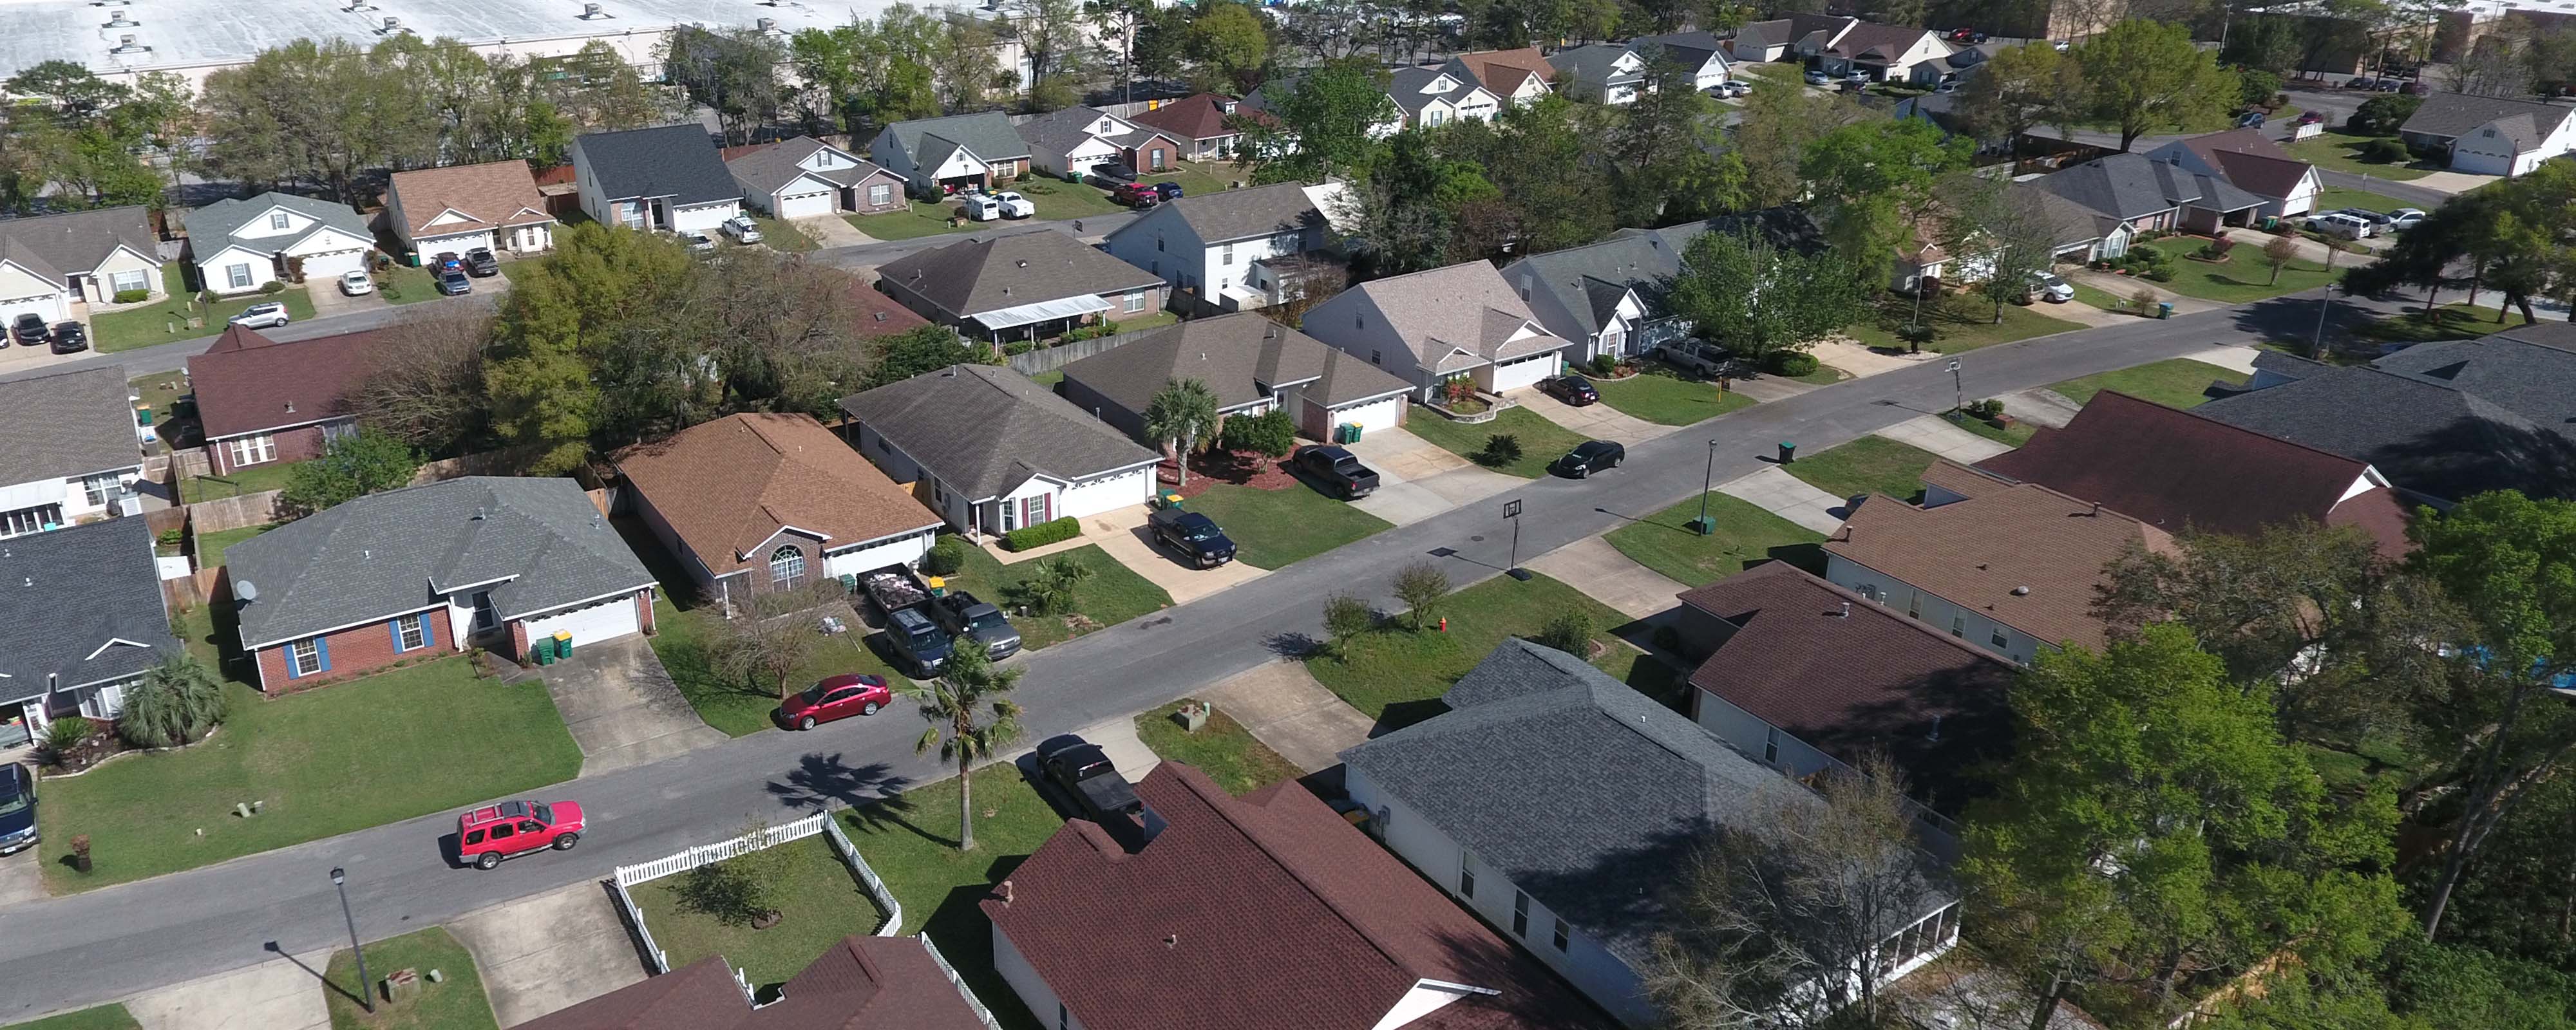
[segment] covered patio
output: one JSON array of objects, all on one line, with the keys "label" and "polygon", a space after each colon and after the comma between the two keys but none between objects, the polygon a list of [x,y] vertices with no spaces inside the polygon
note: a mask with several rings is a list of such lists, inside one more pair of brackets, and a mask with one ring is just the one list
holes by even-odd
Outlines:
[{"label": "covered patio", "polygon": [[985,339],[994,344],[1024,340],[1032,342],[1059,335],[1092,322],[1095,317],[1114,308],[1111,302],[1099,296],[1086,294],[1019,305],[969,316],[968,321],[981,328]]}]

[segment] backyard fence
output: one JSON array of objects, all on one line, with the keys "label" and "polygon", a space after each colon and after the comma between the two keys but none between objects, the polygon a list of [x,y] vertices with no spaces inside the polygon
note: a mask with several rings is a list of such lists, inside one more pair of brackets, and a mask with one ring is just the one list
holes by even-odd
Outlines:
[{"label": "backyard fence", "polygon": [[873,934],[877,936],[893,936],[902,924],[901,904],[861,856],[828,810],[810,816],[711,844],[693,846],[681,852],[648,862],[617,867],[608,881],[615,899],[656,975],[671,971],[667,955],[654,941],[642,913],[631,897],[630,887],[759,850],[823,834],[886,918]]},{"label": "backyard fence", "polygon": [[945,958],[926,931],[917,936],[929,955],[989,1030],[1001,1030],[1000,1024]]},{"label": "backyard fence", "polygon": [[1033,350],[1008,357],[1006,362],[1015,372],[1032,376],[1059,368],[1074,361],[1118,348],[1134,341],[1134,334],[1123,332],[1117,335],[1091,338]]},{"label": "backyard fence", "polygon": [[252,526],[266,525],[277,520],[277,509],[282,490],[268,490],[258,492],[201,501],[187,505],[189,523],[198,535]]}]

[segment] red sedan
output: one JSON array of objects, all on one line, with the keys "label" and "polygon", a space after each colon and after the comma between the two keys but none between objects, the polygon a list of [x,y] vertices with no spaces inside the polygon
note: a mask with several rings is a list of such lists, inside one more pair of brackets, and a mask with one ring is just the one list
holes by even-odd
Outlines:
[{"label": "red sedan", "polygon": [[580,805],[566,800],[552,803],[510,800],[472,810],[459,816],[459,855],[462,860],[480,870],[494,870],[503,859],[543,850],[568,850],[575,846],[587,825]]},{"label": "red sedan", "polygon": [[843,674],[822,679],[802,692],[791,696],[781,708],[782,720],[800,729],[811,730],[816,724],[855,715],[872,715],[892,701],[892,691],[886,680],[879,676],[862,674]]}]

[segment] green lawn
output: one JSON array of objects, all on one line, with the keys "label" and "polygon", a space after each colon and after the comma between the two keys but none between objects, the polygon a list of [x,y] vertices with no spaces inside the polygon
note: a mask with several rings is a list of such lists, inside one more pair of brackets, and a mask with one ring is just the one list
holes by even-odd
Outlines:
[{"label": "green lawn", "polygon": [[1820,386],[1830,385],[1852,377],[1842,370],[1830,365],[1819,363],[1813,371],[1803,375],[1784,377],[1798,382]]},{"label": "green lawn", "polygon": [[180,491],[182,503],[192,504],[210,500],[283,489],[290,477],[294,462],[271,462],[250,466],[230,473],[192,477],[181,482]]},{"label": "green lawn", "polygon": [[1253,172],[1248,169],[1237,168],[1231,161],[1180,162],[1170,171],[1159,173],[1147,173],[1140,176],[1140,182],[1178,182],[1183,188],[1185,196],[1201,196],[1224,191],[1231,188],[1231,183],[1238,180],[1249,181]]},{"label": "green lawn", "polygon": [[767,929],[755,930],[750,925],[692,909],[681,900],[690,874],[684,873],[648,881],[629,890],[656,943],[665,951],[673,969],[720,953],[732,968],[742,969],[755,990],[786,981],[844,937],[869,934],[885,919],[824,835],[817,835],[774,846],[780,871],[775,886],[783,921]]},{"label": "green lawn", "polygon": [[2419,308],[2363,325],[2356,333],[2362,337],[2387,342],[2425,342],[2473,338],[2523,325],[2518,312],[2509,315],[2500,325],[2491,310],[2455,303],[2439,306],[2429,317]]},{"label": "green lawn", "polygon": [[1618,381],[1592,380],[1602,402],[1622,412],[1640,419],[1665,425],[1688,425],[1754,404],[1751,398],[1732,392],[1721,392],[1715,383],[1694,381],[1674,375],[1645,374]]},{"label": "green lawn", "polygon": [[[229,716],[215,737],[179,751],[123,757],[78,777],[50,781],[42,810],[44,877],[54,893],[70,893],[160,875],[435,812],[572,779],[580,771],[581,755],[539,680],[507,684],[474,678],[468,658],[451,657],[270,700],[241,684],[228,685]],[[96,869],[83,876],[62,863],[73,835],[89,835]],[[460,761],[455,741],[474,740],[475,750],[507,761]],[[205,607],[190,613],[192,640],[211,634]],[[263,801],[263,811],[246,819],[232,814],[236,802]]]},{"label": "green lawn", "polygon": [[968,222],[962,227],[951,227],[947,221],[956,208],[954,203],[935,204],[911,200],[906,211],[864,215],[854,214],[843,216],[853,227],[875,239],[884,240],[909,239],[943,234],[971,232],[989,223]]},{"label": "green lawn", "polygon": [[[388,304],[401,305],[434,299],[440,296],[436,288],[434,275],[427,269],[397,264],[377,276],[378,290]],[[505,275],[511,266],[504,263],[503,268]]]},{"label": "green lawn", "polygon": [[1498,576],[1451,594],[1433,615],[1449,619],[1446,633],[1429,625],[1416,632],[1400,617],[1350,643],[1348,658],[1320,654],[1306,659],[1307,669],[1326,687],[1389,730],[1417,722],[1446,710],[1438,697],[1508,636],[1534,637],[1559,612],[1578,611],[1592,619],[1594,642],[1604,650],[1591,663],[1646,693],[1660,695],[1672,688],[1671,668],[1609,632],[1630,619],[1560,581],[1536,574],[1526,582]]},{"label": "green lawn", "polygon": [[274,526],[253,526],[197,535],[196,547],[199,569],[211,569],[222,564],[225,551],[231,546],[265,532]]},{"label": "green lawn", "polygon": [[1066,220],[1123,212],[1128,209],[1111,200],[1106,189],[1086,183],[1068,183],[1059,178],[1030,175],[1003,188],[1017,191],[1030,200],[1036,209],[1034,217],[1039,220]]},{"label": "green lawn", "polygon": [[1704,536],[1692,531],[1688,524],[1701,515],[1701,502],[1694,497],[1608,533],[1604,539],[1627,557],[1685,586],[1696,587],[1731,575],[1751,565],[1773,559],[1784,560],[1819,574],[1823,572],[1822,536],[1742,499],[1712,491],[1706,495],[1706,513],[1714,521],[1715,533]]},{"label": "green lawn", "polygon": [[1728,65],[1730,74],[1750,75],[1780,83],[1797,85],[1803,83],[1804,68],[1797,63],[1777,62],[1746,62]]},{"label": "green lawn", "polygon": [[1939,459],[1932,453],[1881,436],[1868,435],[1814,454],[1801,454],[1785,468],[1790,474],[1840,499],[1878,493],[1908,502],[1922,493],[1921,474]]},{"label": "green lawn", "polygon": [[1443,418],[1433,411],[1408,420],[1404,428],[1417,437],[1474,461],[1484,449],[1490,437],[1501,433],[1514,436],[1522,449],[1519,461],[1488,468],[1529,479],[1544,475],[1549,465],[1585,439],[1522,406],[1505,409],[1491,422],[1470,424]]},{"label": "green lawn", "polygon": [[2214,263],[2188,258],[2208,243],[2201,237],[2174,236],[2144,244],[2172,255],[2173,278],[2168,282],[2151,284],[2180,295],[2234,305],[2324,286],[2352,265],[2340,262],[2331,274],[2322,264],[2298,258],[2282,268],[2276,282],[2271,268],[2258,252],[2233,255],[2226,261]]},{"label": "green lawn", "polygon": [[1051,387],[1065,379],[1061,368],[1038,373],[1028,377],[1033,383]]},{"label": "green lawn", "polygon": [[2347,207],[2358,207],[2385,213],[2401,208],[2415,206],[2411,203],[2377,193],[2349,187],[2325,186],[2315,199],[2313,210],[2321,212],[2336,210]]},{"label": "green lawn", "polygon": [[1237,559],[1256,567],[1273,570],[1369,536],[1393,526],[1344,501],[1326,496],[1302,484],[1279,490],[1266,490],[1221,483],[1190,499],[1186,506],[1215,520],[1238,546]]},{"label": "green lawn", "polygon": [[2000,426],[1982,419],[1954,413],[1946,416],[1956,425],[1976,435],[2016,448],[2026,443],[2036,432],[2036,424],[2025,421],[2015,421],[2009,426]]},{"label": "green lawn", "polygon": [[2106,291],[2085,284],[2069,282],[2075,293],[2075,301],[2107,311],[2118,313],[2135,313],[2131,308],[2130,298],[2118,297]]},{"label": "green lawn", "polygon": [[[711,668],[705,644],[723,618],[713,606],[684,613],[676,610],[667,598],[656,598],[655,619],[659,633],[647,639],[682,694],[705,723],[731,736],[741,736],[776,727],[772,714],[778,706],[778,697],[769,684],[725,677]],[[850,632],[833,637],[816,633],[812,651],[790,683],[797,690],[824,676],[845,673],[878,674],[899,685],[906,681],[868,644],[868,635],[853,610],[842,613],[853,626]]]},{"label": "green lawn", "polygon": [[533,272],[541,266],[545,260],[544,256],[534,256],[502,259],[500,266],[502,276],[514,283],[522,276]]},{"label": "green lawn", "polygon": [[178,398],[190,392],[190,385],[183,371],[176,370],[139,376],[128,381],[137,405],[151,409],[151,423],[160,439],[174,447],[193,447],[203,444],[201,428],[195,416],[182,420],[177,417],[176,408]]},{"label": "green lawn", "polygon": [[1121,564],[1096,545],[1087,545],[1040,558],[1004,565],[980,548],[967,548],[967,560],[959,574],[948,578],[950,587],[971,591],[982,599],[1014,612],[1025,596],[1024,585],[1042,563],[1057,556],[1069,557],[1093,569],[1093,574],[1075,589],[1072,614],[1013,616],[1011,622],[1020,631],[1026,649],[1034,650],[1170,606],[1173,602],[1167,592]]},{"label": "green lawn", "polygon": [[1188,699],[1182,699],[1136,717],[1135,724],[1142,742],[1163,759],[1185,762],[1198,768],[1231,793],[1240,795],[1275,782],[1299,778],[1301,770],[1263,744],[1222,709],[1214,710],[1199,731],[1189,733],[1172,716]]},{"label": "green lawn", "polygon": [[2330,127],[2316,137],[2287,144],[2284,148],[2295,158],[2309,162],[2320,168],[2371,176],[2392,181],[2407,181],[2420,178],[2435,169],[2428,167],[2415,167],[2410,163],[2382,163],[2363,160],[2354,151],[2373,138]]},{"label": "green lawn", "polygon": [[[1922,345],[1923,349],[1948,354],[2083,328],[2080,324],[2053,318],[2041,313],[2041,306],[2003,305],[2001,323],[1996,322],[1993,303],[1972,295],[1950,294],[1924,304],[1921,314],[1925,323],[1934,327],[1937,336]],[[1910,345],[1894,336],[1893,330],[1914,316],[1913,300],[1890,294],[1883,300],[1877,320],[1848,326],[1844,332],[1867,347],[1904,350]]]},{"label": "green lawn", "polygon": [[[91,337],[95,351],[114,352],[178,340],[218,335],[226,329],[227,320],[252,304],[275,301],[286,303],[291,319],[302,320],[313,317],[313,308],[305,287],[291,286],[275,296],[255,293],[221,301],[204,310],[194,303],[194,294],[187,292],[179,261],[165,263],[162,276],[169,296],[144,307],[92,316]],[[187,321],[192,317],[201,318],[201,324],[192,328]]]},{"label": "green lawn", "polygon": [[812,252],[820,247],[820,241],[809,235],[801,227],[773,218],[755,214],[751,215],[763,238],[763,244],[774,250],[790,253]]},{"label": "green lawn", "polygon": [[927,933],[950,963],[1007,1030],[1037,1030],[1038,1025],[992,966],[990,924],[977,903],[1064,824],[1061,818],[1009,763],[983,767],[972,775],[977,847],[970,852],[956,849],[960,781],[954,777],[900,793],[891,799],[841,814],[852,842],[904,907],[903,934]]},{"label": "green lawn", "polygon": [[2244,373],[2189,359],[2171,359],[2052,384],[2047,388],[2064,396],[2080,405],[2086,403],[2100,390],[2111,389],[2171,407],[2188,409],[2204,402],[2203,392],[2215,379],[2241,384],[2249,377]]},{"label": "green lawn", "polygon": [[[376,1012],[370,1015],[344,991],[358,979],[354,954],[345,949],[334,952],[328,964],[324,991],[333,1030],[494,1030],[498,1027],[470,952],[443,929],[435,926],[364,946],[368,972],[379,982],[396,970],[412,969],[419,975],[418,992],[398,1003],[387,1003],[378,990]],[[433,968],[442,974],[439,983],[427,979]]]},{"label": "green lawn", "polygon": [[140,1025],[121,1004],[110,1004],[11,1025],[0,1030],[140,1030]]}]

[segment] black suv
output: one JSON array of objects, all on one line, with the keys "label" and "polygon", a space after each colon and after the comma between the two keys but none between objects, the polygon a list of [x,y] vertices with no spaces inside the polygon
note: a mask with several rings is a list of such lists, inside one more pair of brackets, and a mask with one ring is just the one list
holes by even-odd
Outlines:
[{"label": "black suv", "polygon": [[85,326],[76,321],[67,321],[55,326],[51,343],[51,351],[56,354],[69,354],[89,349]]},{"label": "black suv", "polygon": [[466,251],[463,258],[467,272],[474,277],[488,277],[499,274],[500,266],[494,253],[488,248],[474,248]]},{"label": "black suv", "polygon": [[51,341],[51,329],[43,316],[30,312],[19,315],[11,325],[11,334],[19,346],[33,346]]},{"label": "black suv", "polygon": [[932,621],[920,606],[894,610],[888,614],[884,634],[888,648],[908,666],[910,675],[917,679],[927,679],[939,674],[952,654],[953,646],[949,634]]},{"label": "black suv", "polygon": [[997,606],[981,601],[969,592],[957,591],[941,597],[930,608],[933,618],[953,635],[972,639],[986,646],[990,657],[997,661],[1016,653],[1022,646],[1022,639]]},{"label": "black suv", "polygon": [[39,841],[35,779],[23,766],[12,762],[0,764],[0,855],[8,855],[32,846]]},{"label": "black suv", "polygon": [[1164,508],[1153,513],[1149,520],[1155,539],[1177,551],[1198,568],[1212,568],[1224,565],[1235,558],[1236,546],[1208,516],[1176,508]]}]

